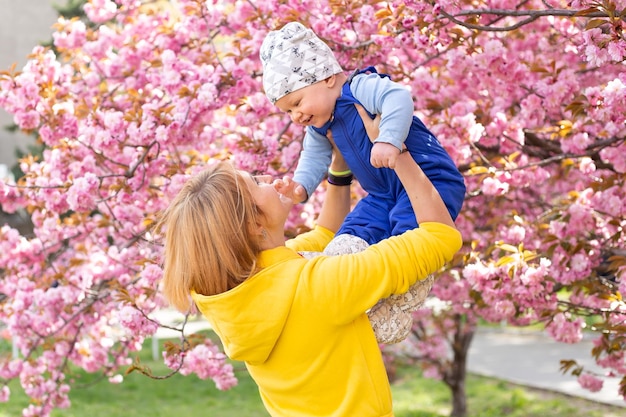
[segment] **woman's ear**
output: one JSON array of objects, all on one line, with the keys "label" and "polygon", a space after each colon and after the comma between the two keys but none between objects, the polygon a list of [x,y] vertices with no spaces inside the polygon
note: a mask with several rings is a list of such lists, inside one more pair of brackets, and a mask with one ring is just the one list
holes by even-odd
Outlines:
[{"label": "woman's ear", "polygon": [[260,241],[267,238],[267,232],[264,227],[264,226],[259,223],[255,225],[251,226],[251,234],[257,237],[258,237],[259,241]]}]

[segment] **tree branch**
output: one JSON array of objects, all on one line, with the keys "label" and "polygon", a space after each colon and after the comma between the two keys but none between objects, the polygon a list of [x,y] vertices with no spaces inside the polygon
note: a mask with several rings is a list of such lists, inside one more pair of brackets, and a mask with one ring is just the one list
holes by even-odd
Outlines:
[{"label": "tree branch", "polygon": [[[470,10],[466,10],[453,14],[448,13],[444,10],[441,10],[441,15],[456,24],[470,29],[489,32],[506,31],[513,31],[542,17],[550,16],[567,17],[576,17],[593,18],[610,17],[608,14],[600,11],[583,13],[583,10],[550,9],[544,10],[518,10],[496,9],[474,9]],[[459,19],[457,17],[472,16],[483,16],[490,15],[501,17],[524,17],[526,18],[510,26],[495,27],[488,25],[480,25],[469,23]]]}]

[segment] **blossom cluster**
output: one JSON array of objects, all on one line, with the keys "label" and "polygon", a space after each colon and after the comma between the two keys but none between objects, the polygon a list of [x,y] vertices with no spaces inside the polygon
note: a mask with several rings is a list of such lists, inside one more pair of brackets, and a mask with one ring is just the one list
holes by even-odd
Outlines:
[{"label": "blossom cluster", "polygon": [[[151,226],[187,178],[215,160],[230,160],[240,168],[279,176],[293,174],[304,133],[263,96],[258,50],[265,35],[297,16],[332,47],[346,72],[372,64],[412,91],[416,112],[449,152],[465,176],[468,192],[457,224],[465,239],[464,249],[436,283],[433,293],[445,307],[436,314],[419,314],[419,348],[427,359],[429,375],[443,375],[436,358],[446,362],[446,341],[468,333],[479,319],[522,325],[543,321],[551,335],[561,342],[576,342],[587,327],[580,312],[603,319],[595,357],[617,378],[626,374],[614,345],[623,343],[626,240],[624,210],[626,203],[626,84],[624,31],[611,8],[624,9],[618,2],[562,1],[530,1],[506,14],[511,2],[473,2],[471,15],[461,3],[408,1],[372,2],[199,0],[148,3],[136,0],[89,0],[84,8],[86,19],[59,19],[53,32],[54,48],[35,46],[26,65],[17,73],[0,73],[0,105],[23,131],[36,133],[43,152],[20,159],[21,179],[0,181],[0,203],[4,211],[24,210],[32,220],[32,233],[23,235],[9,226],[0,227],[0,320],[14,337],[20,358],[0,359],[0,400],[9,400],[8,380],[19,379],[33,402],[23,415],[47,416],[52,409],[70,406],[63,368],[68,361],[90,372],[103,372],[115,383],[119,368],[130,365],[128,358],[161,325],[148,317],[166,304],[159,294],[161,246]],[[184,360],[181,371],[213,379],[222,390],[236,383],[225,358],[209,341],[166,361]],[[288,220],[291,233],[312,225],[324,194],[323,186],[305,205],[296,207]],[[595,381],[580,377],[581,385],[596,390]],[[581,10],[595,10],[593,25]]]}]

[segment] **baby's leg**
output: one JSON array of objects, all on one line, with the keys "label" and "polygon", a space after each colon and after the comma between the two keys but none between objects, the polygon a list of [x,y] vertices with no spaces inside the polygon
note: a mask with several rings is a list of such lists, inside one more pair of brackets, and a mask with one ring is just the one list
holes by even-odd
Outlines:
[{"label": "baby's leg", "polygon": [[[367,312],[372,327],[379,343],[392,344],[404,340],[409,334],[413,323],[411,312],[422,306],[432,287],[434,277],[430,276],[424,280],[418,281],[410,287],[408,292],[404,294],[394,295],[380,301]],[[336,255],[356,253],[365,250],[369,245],[366,241],[359,237],[347,234],[336,235],[323,251],[324,255]]]},{"label": "baby's leg", "polygon": [[434,280],[434,276],[430,275],[425,279],[416,281],[405,294],[394,294],[387,298],[380,300],[368,313],[369,320],[374,330],[379,343],[391,344],[398,343],[407,338],[411,330],[413,322],[411,313],[421,307],[424,303],[432,287]]},{"label": "baby's leg", "polygon": [[331,256],[334,255],[351,254],[360,252],[366,249],[370,245],[365,240],[360,237],[348,234],[337,234],[325,248],[323,254]]}]

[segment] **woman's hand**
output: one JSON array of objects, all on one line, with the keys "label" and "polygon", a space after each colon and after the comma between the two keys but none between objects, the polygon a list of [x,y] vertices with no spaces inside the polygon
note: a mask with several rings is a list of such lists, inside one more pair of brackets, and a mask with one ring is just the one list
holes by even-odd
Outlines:
[{"label": "woman's hand", "polygon": [[400,151],[394,145],[383,142],[374,142],[378,137],[379,133],[380,115],[377,115],[372,119],[364,108],[358,104],[354,104],[363,122],[368,138],[375,144],[372,148],[370,161],[373,166],[377,168],[387,167],[392,169],[395,168],[397,158],[400,154]]},{"label": "woman's hand", "polygon": [[367,134],[371,142],[373,142],[378,138],[379,134],[380,115],[376,115],[374,119],[371,118],[366,110],[359,104],[354,104],[354,105],[363,121]]}]

